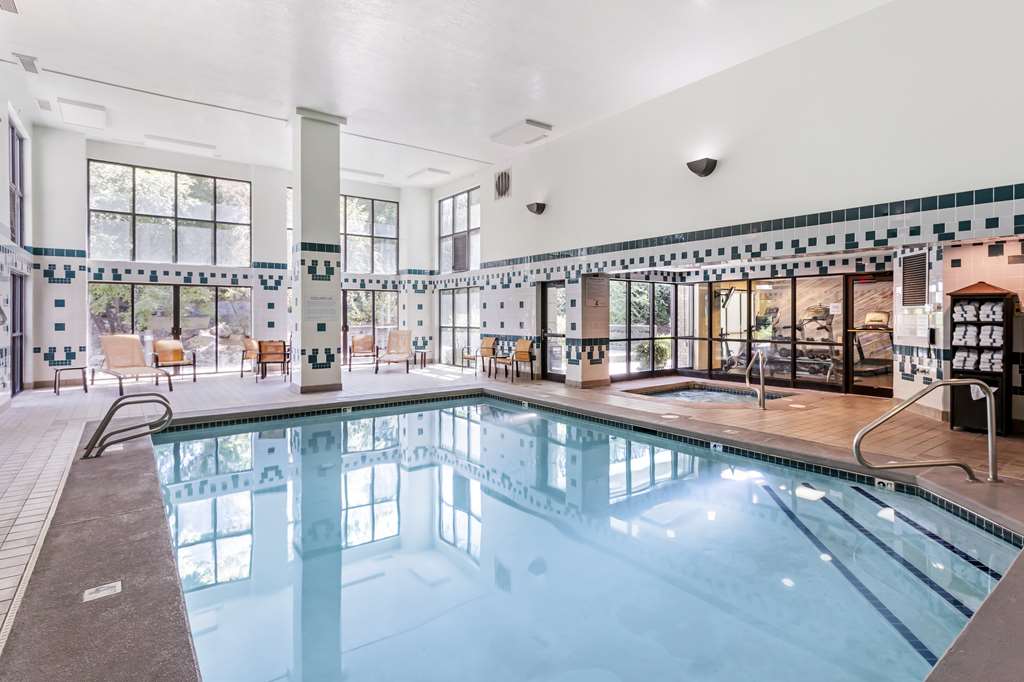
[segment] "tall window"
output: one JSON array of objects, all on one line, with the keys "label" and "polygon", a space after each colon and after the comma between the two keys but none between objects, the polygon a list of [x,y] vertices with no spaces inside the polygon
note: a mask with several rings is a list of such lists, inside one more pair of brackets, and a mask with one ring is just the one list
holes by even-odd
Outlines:
[{"label": "tall window", "polygon": [[439,261],[441,273],[459,272],[480,269],[480,228],[481,224],[480,203],[480,191],[478,187],[441,200],[439,204]]},{"label": "tall window", "polygon": [[611,375],[639,374],[674,368],[673,350],[675,331],[674,325],[675,285],[638,281],[613,280],[609,283]]},{"label": "tall window", "polygon": [[480,319],[480,288],[465,288],[445,289],[440,292],[440,336],[441,362],[448,364],[459,364],[463,348],[475,348],[479,345]]},{"label": "tall window", "polygon": [[343,311],[347,334],[345,345],[346,361],[351,340],[354,335],[370,335],[374,337],[374,347],[385,348],[389,331],[398,328],[399,321],[398,310],[398,292],[394,291],[350,289],[344,291]]},{"label": "tall window", "polygon": [[198,371],[204,372],[240,370],[245,336],[252,334],[251,289],[246,287],[195,286],[151,284],[89,283],[90,332],[89,343],[90,365],[99,366],[103,360],[99,337],[110,334],[137,334],[143,337],[147,352],[151,352],[153,340],[179,338],[187,351],[195,351]]},{"label": "tall window", "polygon": [[482,531],[482,503],[480,482],[455,473],[451,466],[442,465],[439,470],[440,483],[439,516],[439,534],[442,541],[466,553],[474,562],[479,563]]},{"label": "tall window", "polygon": [[251,261],[251,187],[249,182],[90,160],[88,173],[90,258],[97,259],[248,267]]},{"label": "tall window", "polygon": [[343,217],[342,231],[343,249],[345,257],[345,271],[351,273],[397,275],[398,268],[399,206],[397,202],[349,196],[342,196],[340,200]]},{"label": "tall window", "polygon": [[11,241],[20,246],[24,244],[24,138],[18,131],[13,121],[9,121],[9,169],[10,219]]},{"label": "tall window", "polygon": [[[398,274],[399,203],[390,201],[341,195],[339,199],[341,218],[341,231],[340,238],[343,257],[343,267],[345,272],[360,274],[378,274],[393,275]],[[291,265],[291,254],[294,242],[293,215],[293,188],[287,187],[286,192],[286,230],[287,262]]]}]

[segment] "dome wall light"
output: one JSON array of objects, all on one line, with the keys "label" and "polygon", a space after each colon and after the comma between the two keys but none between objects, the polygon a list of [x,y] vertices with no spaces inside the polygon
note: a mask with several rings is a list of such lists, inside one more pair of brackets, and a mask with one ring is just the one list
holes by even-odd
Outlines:
[{"label": "dome wall light", "polygon": [[532,213],[538,215],[542,214],[546,208],[546,203],[538,202],[527,204],[526,208]]},{"label": "dome wall light", "polygon": [[692,161],[691,161],[686,164],[689,170],[699,177],[707,177],[714,171],[718,163],[717,159],[709,158],[704,158]]}]

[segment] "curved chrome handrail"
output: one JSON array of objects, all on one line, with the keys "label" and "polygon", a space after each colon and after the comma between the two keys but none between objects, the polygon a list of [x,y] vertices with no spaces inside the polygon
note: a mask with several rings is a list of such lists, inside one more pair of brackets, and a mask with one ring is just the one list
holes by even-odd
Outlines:
[{"label": "curved chrome handrail", "polygon": [[[757,397],[758,408],[766,411],[765,384],[764,372],[765,360],[765,354],[763,350],[756,350],[752,355],[745,372],[746,386],[754,390]],[[759,361],[759,369],[760,389],[751,385],[750,380],[750,376],[755,360]]]},{"label": "curved chrome handrail", "polygon": [[985,396],[987,412],[987,440],[989,473],[988,482],[999,482],[996,447],[996,419],[994,394],[990,386],[980,379],[947,379],[935,382],[927,386],[860,429],[853,439],[852,451],[857,462],[870,469],[927,468],[939,466],[954,466],[963,469],[971,481],[977,481],[973,469],[967,464],[954,460],[932,460],[906,463],[884,464],[873,464],[864,459],[861,449],[862,440],[873,430],[912,405],[935,389],[950,386],[978,386]]},{"label": "curved chrome handrail", "polygon": [[[149,392],[122,396],[114,400],[111,404],[102,420],[85,447],[82,459],[97,458],[110,446],[163,431],[168,427],[173,418],[173,411],[167,398],[161,394]],[[105,432],[114,416],[122,407],[143,404],[160,404],[164,409],[163,415],[151,421],[119,428],[109,432]],[[146,431],[115,438],[115,436],[133,431],[140,428],[146,428]]]}]

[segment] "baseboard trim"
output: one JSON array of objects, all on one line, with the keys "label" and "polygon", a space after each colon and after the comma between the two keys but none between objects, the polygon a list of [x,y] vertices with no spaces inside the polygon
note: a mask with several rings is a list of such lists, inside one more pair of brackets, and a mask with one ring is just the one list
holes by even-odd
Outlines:
[{"label": "baseboard trim", "polygon": [[584,381],[578,381],[566,379],[565,385],[572,388],[576,388],[585,389],[603,387],[609,386],[611,383],[610,379],[603,379]]},{"label": "baseboard trim", "polygon": [[342,383],[309,386],[309,385],[300,386],[293,383],[290,386],[290,390],[299,394],[305,394],[342,391]]}]

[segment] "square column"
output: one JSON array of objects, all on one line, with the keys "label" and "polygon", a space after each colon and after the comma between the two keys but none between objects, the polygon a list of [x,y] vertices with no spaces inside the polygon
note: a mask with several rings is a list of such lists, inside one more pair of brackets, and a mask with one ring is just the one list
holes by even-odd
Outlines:
[{"label": "square column", "polygon": [[566,385],[577,389],[610,385],[609,358],[609,277],[601,274],[587,274],[566,281],[567,321],[566,344],[567,362]]},{"label": "square column", "polygon": [[289,321],[292,337],[292,388],[300,393],[333,391],[342,389],[341,314],[340,180],[340,126],[346,122],[344,118],[300,108],[293,120],[293,212],[294,237],[291,258],[292,283],[294,299],[292,316]]}]

